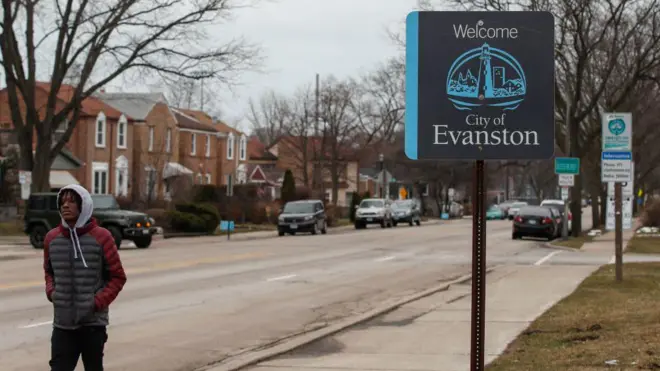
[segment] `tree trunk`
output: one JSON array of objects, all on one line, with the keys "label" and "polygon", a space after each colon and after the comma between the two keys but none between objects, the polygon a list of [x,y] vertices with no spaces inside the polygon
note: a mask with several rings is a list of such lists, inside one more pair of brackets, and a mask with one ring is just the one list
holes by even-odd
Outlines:
[{"label": "tree trunk", "polygon": [[592,185],[591,189],[590,194],[592,213],[592,229],[599,229],[601,224],[600,221],[600,209],[598,200],[598,196],[600,192],[599,187]]},{"label": "tree trunk", "polygon": [[42,192],[50,192],[50,178],[49,180],[51,166],[53,161],[50,156],[51,146],[51,139],[38,138],[35,152],[41,154],[34,157],[34,161],[32,171],[32,176],[31,193]]},{"label": "tree trunk", "polygon": [[20,148],[19,153],[19,169],[25,171],[32,171],[34,163],[34,159],[32,151],[33,136],[31,131],[22,130],[17,132],[17,140]]},{"label": "tree trunk", "polygon": [[607,192],[606,188],[604,191],[601,187],[599,194],[600,196],[600,211],[601,209],[600,216],[600,225],[604,227],[606,225],[607,211],[607,205],[608,201]]},{"label": "tree trunk", "polygon": [[582,193],[582,175],[576,175],[574,187],[571,188],[571,199],[570,208],[572,215],[572,230],[571,232],[572,236],[577,237],[581,234],[582,230],[582,225],[581,221],[582,213],[581,203]]}]

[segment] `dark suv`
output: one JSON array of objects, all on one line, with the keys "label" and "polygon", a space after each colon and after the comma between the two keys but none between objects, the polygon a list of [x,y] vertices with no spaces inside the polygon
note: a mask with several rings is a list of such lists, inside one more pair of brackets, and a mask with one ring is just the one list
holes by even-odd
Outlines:
[{"label": "dark suv", "polygon": [[[153,221],[147,214],[121,209],[113,195],[91,195],[94,205],[93,217],[97,220],[98,224],[111,232],[119,249],[122,239],[132,240],[138,248],[148,248],[156,231]],[[57,226],[61,221],[57,203],[57,193],[34,193],[28,198],[24,222],[24,232],[29,235],[32,246],[39,249],[43,248],[43,241],[49,230]]]},{"label": "dark suv", "polygon": [[304,200],[300,201],[294,201],[286,203],[279,216],[278,221],[278,233],[280,237],[287,233],[294,235],[298,232],[309,232],[315,235],[319,233],[327,234],[327,223],[325,211],[322,201],[318,200]]}]

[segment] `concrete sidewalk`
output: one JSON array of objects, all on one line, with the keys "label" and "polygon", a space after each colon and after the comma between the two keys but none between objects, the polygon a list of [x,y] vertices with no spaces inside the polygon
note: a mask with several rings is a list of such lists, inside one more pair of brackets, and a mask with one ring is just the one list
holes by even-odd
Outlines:
[{"label": "concrete sidewalk", "polygon": [[[406,305],[385,316],[373,320],[358,327],[318,341],[279,358],[264,362],[249,369],[253,371],[278,371],[282,370],[315,371],[359,370],[416,371],[434,370],[453,371],[470,370],[470,308],[471,304],[470,281],[454,286],[450,289]],[[485,338],[486,362],[492,361],[535,319],[558,301],[572,292],[580,282],[595,270],[597,266],[542,266],[505,266],[497,269],[487,277],[486,332]]]}]

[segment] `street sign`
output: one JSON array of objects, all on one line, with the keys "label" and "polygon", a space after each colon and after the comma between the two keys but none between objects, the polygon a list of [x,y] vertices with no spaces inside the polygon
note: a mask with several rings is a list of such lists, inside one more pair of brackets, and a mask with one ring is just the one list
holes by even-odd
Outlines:
[{"label": "street sign", "polygon": [[569,199],[569,189],[566,187],[562,187],[561,190],[561,199],[565,201]]},{"label": "street sign", "polygon": [[[622,212],[623,210],[622,218],[623,230],[632,229],[633,201],[633,197],[624,197],[622,200]],[[615,230],[615,201],[614,197],[607,197],[607,203],[606,230]]]},{"label": "street sign", "polygon": [[578,175],[580,172],[580,158],[558,157],[555,160],[555,174],[569,174]]},{"label": "street sign", "polygon": [[[626,182],[622,182],[622,197],[626,198],[627,197],[634,197],[634,161],[631,165],[631,177],[632,181]],[[607,189],[607,193],[608,197],[614,197],[615,195],[614,182],[608,182]]]},{"label": "street sign", "polygon": [[602,182],[632,182],[632,152],[602,152],[601,167],[601,178]]},{"label": "street sign", "polygon": [[602,116],[602,152],[613,151],[632,151],[632,113],[604,113]]},{"label": "street sign", "polygon": [[404,188],[406,187],[400,187],[399,193],[400,199],[406,199],[407,195],[408,194],[406,189]]},{"label": "street sign", "polygon": [[560,187],[573,187],[574,185],[574,175],[572,174],[559,174],[558,178]]},{"label": "street sign", "polygon": [[549,12],[536,11],[496,12],[446,12],[416,11],[409,14],[406,21],[406,84],[405,153],[411,159],[462,159],[485,160],[518,159],[547,159],[553,156],[555,147],[554,74],[555,27],[553,15]]}]

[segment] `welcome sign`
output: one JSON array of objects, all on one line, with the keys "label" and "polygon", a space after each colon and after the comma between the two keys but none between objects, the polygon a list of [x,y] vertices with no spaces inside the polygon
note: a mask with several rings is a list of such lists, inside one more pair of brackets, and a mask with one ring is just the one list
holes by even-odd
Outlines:
[{"label": "welcome sign", "polygon": [[554,155],[554,18],[550,12],[413,12],[408,15],[406,25],[406,91],[405,152],[410,159],[548,159]]}]

